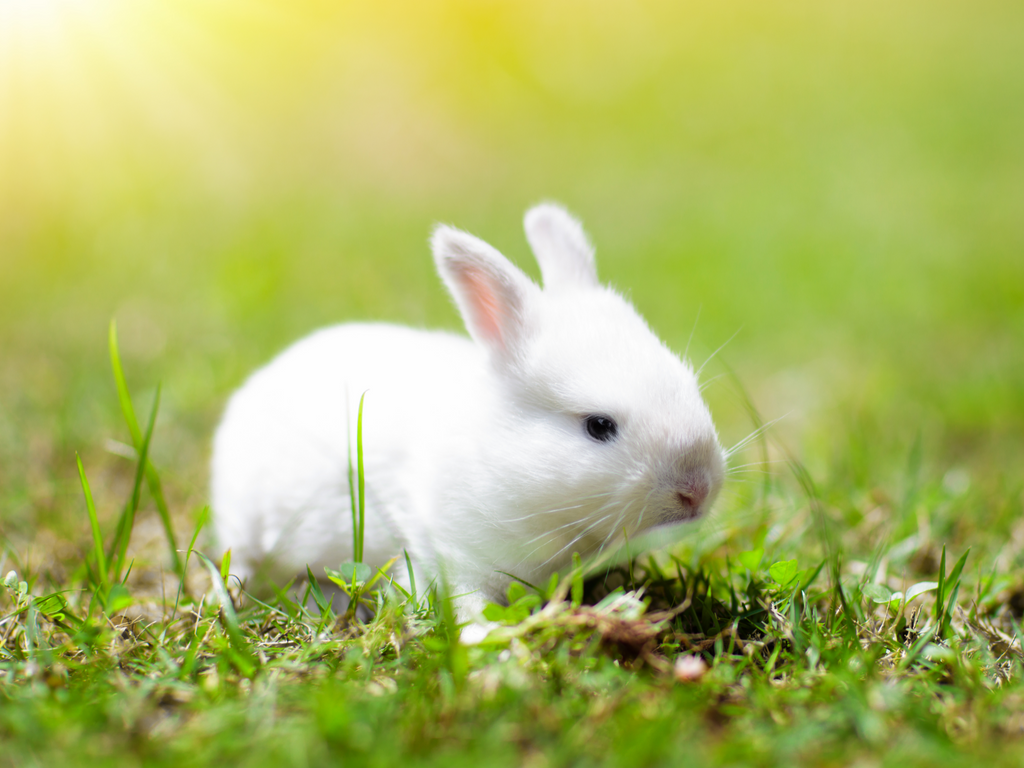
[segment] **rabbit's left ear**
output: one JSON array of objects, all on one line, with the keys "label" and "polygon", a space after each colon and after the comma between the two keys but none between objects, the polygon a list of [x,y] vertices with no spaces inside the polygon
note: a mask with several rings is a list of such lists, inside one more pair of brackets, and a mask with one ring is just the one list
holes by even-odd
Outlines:
[{"label": "rabbit's left ear", "polygon": [[431,243],[438,271],[452,295],[471,336],[490,350],[499,360],[512,361],[518,355],[526,330],[526,315],[531,297],[540,291],[531,280],[493,247],[473,236],[454,228],[442,225],[435,229]]},{"label": "rabbit's left ear", "polygon": [[558,289],[574,287],[596,287],[598,282],[593,249],[580,223],[560,206],[552,203],[544,203],[529,209],[524,218],[524,227],[527,238],[541,269],[545,289]]}]

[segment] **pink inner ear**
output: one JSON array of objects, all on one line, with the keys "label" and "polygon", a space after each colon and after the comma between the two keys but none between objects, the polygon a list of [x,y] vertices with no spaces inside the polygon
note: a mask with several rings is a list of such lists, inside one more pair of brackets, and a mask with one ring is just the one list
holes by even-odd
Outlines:
[{"label": "pink inner ear", "polygon": [[467,265],[460,272],[460,281],[463,285],[464,296],[473,326],[470,330],[490,344],[503,349],[504,343],[502,326],[505,319],[502,302],[494,289],[493,276],[475,266]]}]

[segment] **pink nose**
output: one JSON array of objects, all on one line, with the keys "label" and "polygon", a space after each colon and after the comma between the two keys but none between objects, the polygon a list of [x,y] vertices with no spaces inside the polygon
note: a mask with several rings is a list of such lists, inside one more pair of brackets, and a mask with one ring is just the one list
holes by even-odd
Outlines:
[{"label": "pink nose", "polygon": [[680,485],[677,491],[677,496],[684,511],[684,516],[691,517],[696,515],[701,505],[707,498],[709,491],[709,483],[705,477],[696,476],[688,478]]}]

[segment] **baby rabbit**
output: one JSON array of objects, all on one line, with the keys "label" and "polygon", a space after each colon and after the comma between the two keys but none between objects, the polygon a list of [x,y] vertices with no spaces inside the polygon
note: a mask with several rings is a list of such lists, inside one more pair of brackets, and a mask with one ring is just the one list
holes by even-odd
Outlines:
[{"label": "baby rabbit", "polygon": [[420,585],[441,575],[454,596],[460,621],[477,620],[486,601],[503,602],[511,574],[534,585],[544,583],[553,571],[568,573],[573,552],[593,556],[626,532],[630,537],[652,526],[696,519],[708,511],[723,482],[725,458],[692,367],[663,346],[625,298],[598,283],[592,248],[580,224],[558,205],[542,204],[526,212],[524,231],[542,270],[543,290],[489,244],[450,226],[437,226],[431,241],[436,268],[456,303],[471,337],[383,324],[344,324],[320,330],[293,345],[256,373],[232,396],[213,442],[212,501],[220,546],[231,549],[233,573],[285,580],[311,569],[316,576],[353,558],[348,464],[359,397],[366,392],[363,424],[366,500],[364,561],[376,567],[407,550]]}]

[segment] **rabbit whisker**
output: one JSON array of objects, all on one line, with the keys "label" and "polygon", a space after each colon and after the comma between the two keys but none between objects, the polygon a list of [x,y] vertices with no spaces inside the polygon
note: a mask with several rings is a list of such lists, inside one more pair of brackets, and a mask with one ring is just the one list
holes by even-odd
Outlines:
[{"label": "rabbit whisker", "polygon": [[569,528],[585,524],[588,520],[584,519],[582,520],[574,520],[555,528],[549,530],[527,541],[526,544],[531,544],[543,538],[550,538],[559,531]]},{"label": "rabbit whisker", "polygon": [[[611,499],[596,509],[590,517],[580,520],[576,520],[555,530],[546,532],[543,536],[546,537],[544,541],[527,555],[524,561],[549,543],[557,538],[559,530],[563,529],[572,525],[584,525],[590,520],[596,517],[597,519],[588,526],[588,528],[576,536],[567,547],[584,536],[591,529],[607,520],[613,513],[613,512],[597,517],[614,506],[617,503],[615,499]],[[527,543],[531,543],[543,537],[539,536]]]},{"label": "rabbit whisker", "polygon": [[784,415],[764,424],[753,431],[747,436],[730,448],[724,451],[725,457],[728,458],[744,448],[767,431],[771,427],[786,417],[789,414]]},{"label": "rabbit whisker", "polygon": [[652,487],[648,492],[644,499],[642,508],[638,517],[634,531],[634,533],[639,532],[642,528],[643,517],[649,505],[650,499],[656,487]]},{"label": "rabbit whisker", "polygon": [[[521,565],[527,561],[530,557],[553,541],[557,536],[553,533],[546,537],[544,541],[525,556],[517,565]],[[565,547],[564,547],[547,559],[540,567],[544,567],[553,559],[558,556]],[[570,546],[585,535],[587,531],[584,531],[574,537],[567,546]],[[597,521],[598,523],[610,516],[610,514],[605,517]]]},{"label": "rabbit whisker", "polygon": [[556,513],[584,507],[588,501],[612,495],[610,490],[579,498],[580,503],[563,507],[540,510],[521,517],[501,521],[504,522],[521,522],[539,516],[544,516]]},{"label": "rabbit whisker", "polygon": [[695,376],[699,378],[700,374],[709,362],[727,345],[739,334],[742,329],[742,325],[737,331],[709,356],[698,370],[696,371]]},{"label": "rabbit whisker", "polygon": [[725,374],[720,373],[706,380],[699,385],[698,390],[699,393],[703,393],[708,386],[712,383],[718,379],[722,378]]},{"label": "rabbit whisker", "polygon": [[[559,531],[577,525],[584,525],[587,521],[586,518],[581,520],[575,520],[560,527],[553,530],[546,531],[542,534],[526,542],[528,545],[533,543],[540,539],[544,539],[540,544],[524,556],[519,562],[516,567],[523,564],[534,554],[538,551],[544,548],[547,544],[556,539]],[[599,514],[615,504],[613,500],[606,503],[597,509],[594,514]],[[599,524],[611,516],[611,512],[599,519],[591,526]],[[587,533],[585,530],[583,533],[576,537],[570,545]]]},{"label": "rabbit whisker", "polygon": [[610,527],[609,531],[602,543],[597,552],[598,556],[602,553],[609,543],[615,540],[619,532],[619,526],[624,518],[627,511],[632,506],[633,502],[630,502],[622,511],[620,515],[617,519],[614,525]]},{"label": "rabbit whisker", "polygon": [[612,516],[610,512],[608,515],[594,522],[567,544],[561,548],[553,555],[544,562],[541,567],[547,566],[553,560],[560,556],[564,552],[581,540],[593,529]]},{"label": "rabbit whisker", "polygon": [[727,468],[726,472],[747,467],[759,467],[767,465],[783,464],[785,462],[778,460],[770,460],[766,461],[762,461],[750,462],[746,464],[731,466]]}]

